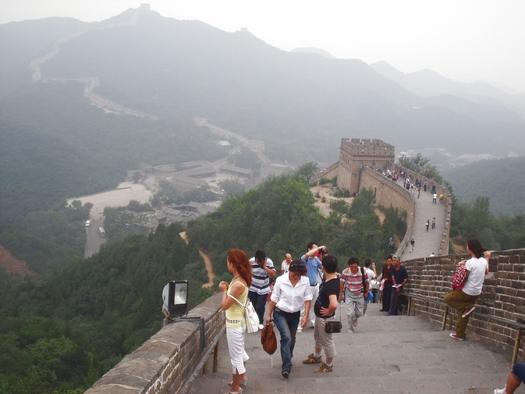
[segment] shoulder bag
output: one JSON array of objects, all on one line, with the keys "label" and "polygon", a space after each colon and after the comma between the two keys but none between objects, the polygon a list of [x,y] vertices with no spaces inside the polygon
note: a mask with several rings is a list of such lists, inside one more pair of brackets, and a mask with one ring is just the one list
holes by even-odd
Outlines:
[{"label": "shoulder bag", "polygon": [[[254,333],[258,331],[259,319],[253,306],[251,302],[248,297],[244,305],[237,299],[233,296],[229,294],[229,297],[233,298],[236,302],[237,307],[242,311],[244,316],[246,327],[246,333]],[[244,308],[244,311],[240,308]]]},{"label": "shoulder bag", "polygon": [[459,265],[453,277],[452,281],[451,286],[453,290],[460,290],[464,287],[467,277],[467,271],[465,265]]}]

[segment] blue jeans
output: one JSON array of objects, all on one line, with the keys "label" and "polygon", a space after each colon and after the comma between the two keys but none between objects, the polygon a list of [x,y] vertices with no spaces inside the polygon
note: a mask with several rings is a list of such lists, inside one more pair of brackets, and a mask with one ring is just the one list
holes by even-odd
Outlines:
[{"label": "blue jeans", "polygon": [[525,362],[517,362],[512,368],[512,372],[515,378],[516,378],[522,382],[525,381]]},{"label": "blue jeans", "polygon": [[257,314],[259,319],[259,323],[264,325],[264,321],[265,307],[267,299],[267,294],[261,295],[255,292],[249,291],[248,296]]},{"label": "blue jeans", "polygon": [[300,311],[293,313],[287,313],[275,308],[273,314],[273,320],[280,334],[280,347],[282,363],[282,372],[286,371],[290,372],[292,367],[292,360],[296,337],[297,328],[300,320]]},{"label": "blue jeans", "polygon": [[397,313],[402,311],[402,306],[400,303],[400,296],[402,292],[402,289],[398,292],[396,288],[392,288],[391,293],[390,307],[388,315],[397,315],[399,314]]}]

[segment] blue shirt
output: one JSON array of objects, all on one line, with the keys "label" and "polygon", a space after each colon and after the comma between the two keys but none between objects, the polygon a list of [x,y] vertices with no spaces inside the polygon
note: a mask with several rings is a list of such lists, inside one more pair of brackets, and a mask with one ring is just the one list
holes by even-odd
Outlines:
[{"label": "blue shirt", "polygon": [[316,255],[314,258],[308,257],[307,259],[307,255],[304,255],[300,258],[306,263],[307,271],[307,275],[309,279],[311,287],[312,286],[317,285],[317,284],[319,280],[319,271],[322,267],[322,263]]}]

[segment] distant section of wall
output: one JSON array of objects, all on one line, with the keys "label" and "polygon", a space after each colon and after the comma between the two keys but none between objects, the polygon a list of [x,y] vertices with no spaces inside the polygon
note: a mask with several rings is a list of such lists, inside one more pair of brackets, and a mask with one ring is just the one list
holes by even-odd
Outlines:
[{"label": "distant section of wall", "polygon": [[376,203],[387,208],[391,206],[401,211],[407,211],[407,231],[396,252],[397,254],[401,255],[412,236],[412,232],[414,224],[415,206],[415,202],[409,191],[387,177],[368,167],[361,168],[361,174],[359,184],[359,190],[369,189],[373,190]]},{"label": "distant section of wall", "polygon": [[[483,341],[508,349],[513,347],[516,336],[517,329],[510,325],[495,321],[482,315],[494,316],[514,321],[525,321],[525,249],[519,249],[499,252],[493,252],[489,264],[489,274],[485,279],[482,295],[476,306],[475,312],[471,317],[467,329],[467,337],[476,336]],[[458,262],[471,256],[465,255],[446,255],[406,261],[402,263],[406,268],[409,275],[409,281],[404,291],[442,301],[444,297],[451,290],[450,284]],[[428,315],[434,321],[441,322],[443,318],[444,307],[436,304],[416,300],[416,315]],[[456,315],[454,310],[452,316],[455,322]]]},{"label": "distant section of wall", "polygon": [[[221,307],[222,293],[219,292],[189,312],[188,316],[203,317],[205,322],[206,349],[201,350],[199,325],[195,323],[185,322],[174,323],[164,327],[134,352],[128,355],[90,388],[86,392],[87,394],[132,393],[152,394],[157,393],[178,393],[191,379],[206,354],[210,352],[213,343],[223,332],[225,321],[224,312]],[[163,316],[159,313],[159,319]]]},{"label": "distant section of wall", "polygon": [[[427,190],[431,189],[433,185],[436,187],[436,192],[438,195],[443,194],[444,198],[443,204],[446,211],[445,222],[439,249],[437,255],[445,255],[449,254],[450,244],[451,215],[452,211],[452,196],[448,189],[444,186],[435,182],[434,180],[427,178],[416,172],[407,169],[398,165],[394,165],[394,169],[399,173],[403,170],[406,175],[410,175],[412,180],[418,179],[423,184],[427,183]],[[405,246],[406,246],[411,236],[409,237],[405,237]]]}]

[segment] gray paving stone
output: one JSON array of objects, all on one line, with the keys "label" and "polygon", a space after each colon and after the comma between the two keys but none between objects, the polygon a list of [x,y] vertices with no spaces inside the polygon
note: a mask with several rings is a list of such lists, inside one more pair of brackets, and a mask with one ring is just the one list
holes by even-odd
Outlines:
[{"label": "gray paving stone", "polygon": [[[350,334],[344,332],[334,335],[339,354],[334,360],[334,372],[316,375],[313,371],[319,366],[302,364],[302,360],[314,350],[313,330],[307,329],[298,334],[293,360],[294,364],[290,378],[286,380],[281,375],[281,363],[279,349],[271,357],[262,350],[258,334],[246,335],[246,346],[250,359],[247,364],[248,385],[244,390],[244,394],[288,393],[323,394],[350,393],[387,393],[448,394],[463,393],[478,394],[493,393],[493,389],[504,385],[510,366],[511,354],[472,339],[460,342],[452,340],[445,331],[425,318],[410,316],[385,317],[378,304],[370,304],[366,317],[360,318],[358,328],[363,331]],[[228,393],[229,388],[227,383],[231,378],[231,370],[225,337],[219,342],[219,359],[218,372],[214,374],[209,373],[196,379],[191,393],[200,394]]]}]

